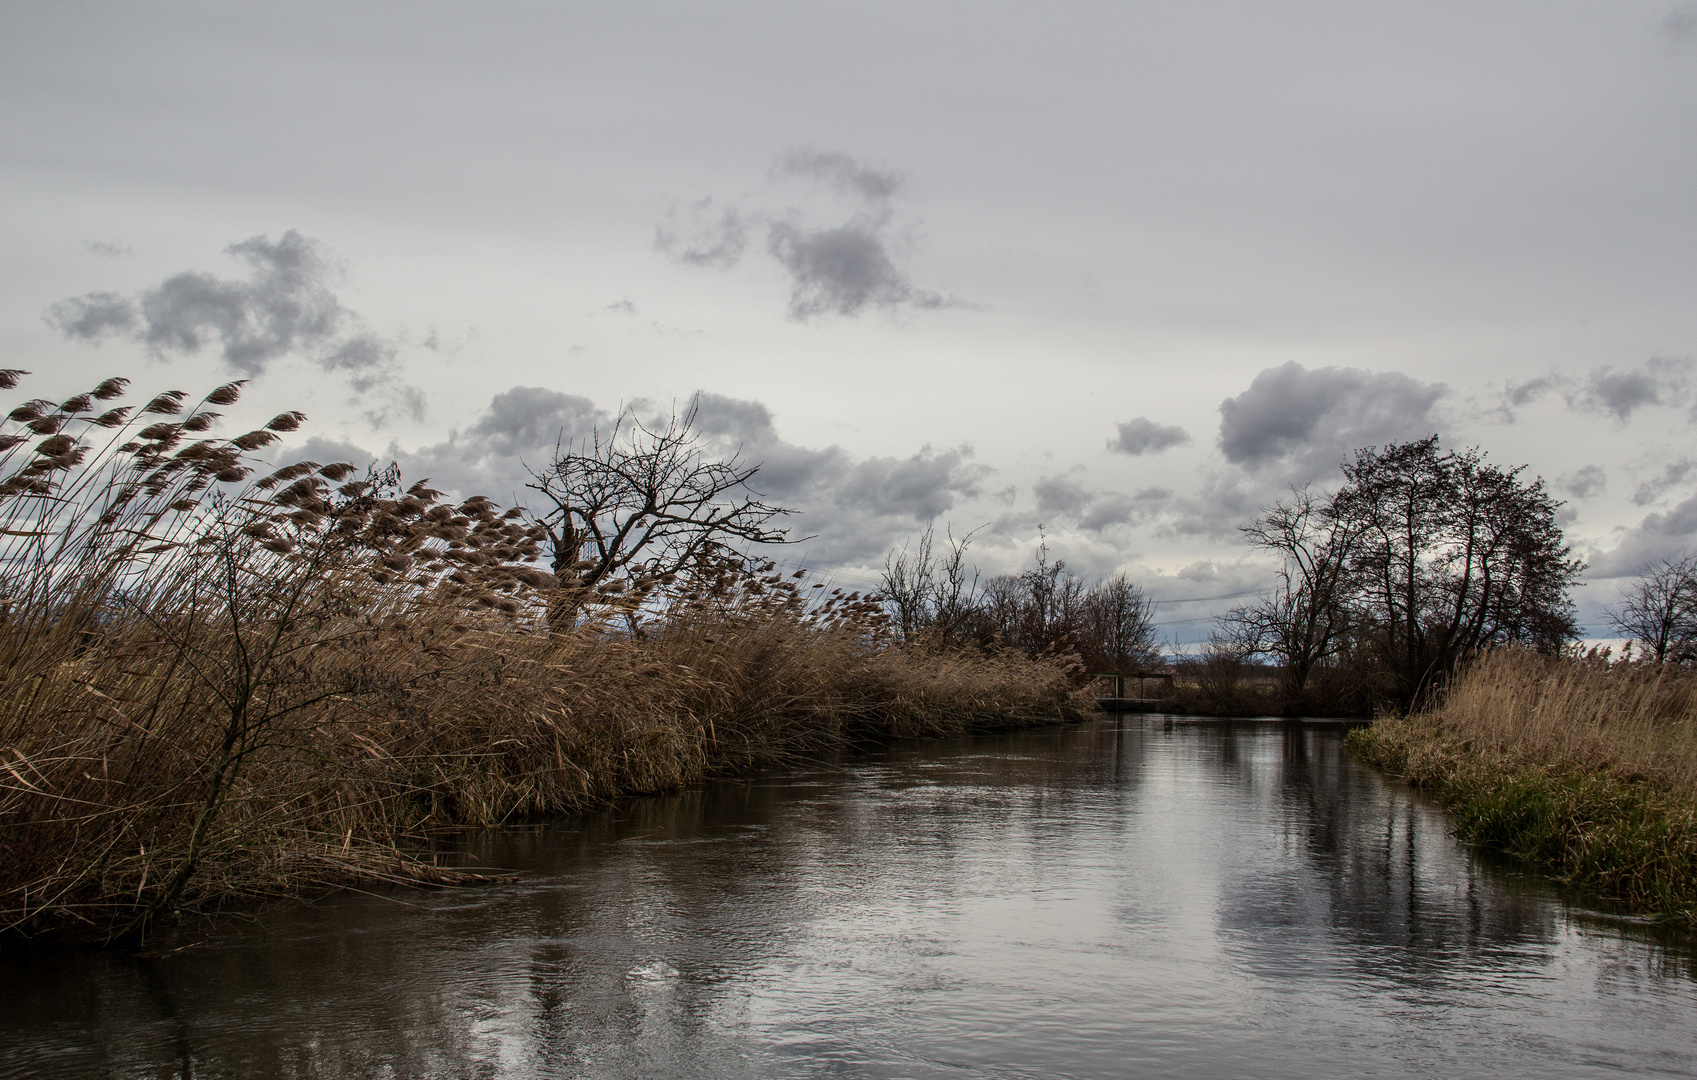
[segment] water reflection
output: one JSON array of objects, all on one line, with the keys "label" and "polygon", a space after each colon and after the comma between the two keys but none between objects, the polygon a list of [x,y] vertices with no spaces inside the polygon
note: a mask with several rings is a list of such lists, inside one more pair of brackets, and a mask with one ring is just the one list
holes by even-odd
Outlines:
[{"label": "water reflection", "polygon": [[877,754],[641,802],[580,820],[488,834],[467,841],[467,858],[525,870],[517,880],[477,891],[338,897],[315,906],[275,908],[250,924],[226,924],[200,946],[153,960],[48,955],[0,961],[0,1076],[967,1076],[1596,1074],[1614,1069],[1697,1075],[1691,943],[1570,907],[1546,882],[1462,851],[1430,804],[1345,758],[1337,725],[1183,721],[1154,716],[951,741],[905,743]]}]

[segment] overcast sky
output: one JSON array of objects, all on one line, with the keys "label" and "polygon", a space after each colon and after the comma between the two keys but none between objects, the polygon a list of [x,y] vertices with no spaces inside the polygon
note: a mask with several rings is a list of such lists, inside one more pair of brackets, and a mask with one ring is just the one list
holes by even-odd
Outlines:
[{"label": "overcast sky", "polygon": [[[304,409],[314,457],[384,455],[414,474],[509,501],[546,448],[633,403],[661,409],[700,393],[705,434],[762,462],[767,494],[802,510],[808,560],[853,580],[930,520],[967,532],[987,572],[1018,568],[1043,529],[1053,552],[1091,575],[1125,569],[1166,599],[1232,596],[1266,580],[1234,527],[1293,483],[1329,482],[1352,448],[1433,433],[1544,477],[1564,500],[1568,537],[1594,567],[1579,599],[1594,632],[1624,573],[1697,543],[1697,7],[1669,2],[998,4],[429,4],[0,4],[0,344],[5,364],[37,372],[22,390],[54,397],[122,372],[149,390],[250,377],[253,412]],[[1170,631],[1193,640],[1225,600],[1165,606]]]}]

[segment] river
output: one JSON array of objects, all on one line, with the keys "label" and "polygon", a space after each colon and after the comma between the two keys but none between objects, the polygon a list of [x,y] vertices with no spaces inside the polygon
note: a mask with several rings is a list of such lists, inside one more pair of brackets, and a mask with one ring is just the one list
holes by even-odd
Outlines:
[{"label": "river", "polygon": [[1463,849],[1429,800],[1344,755],[1341,724],[1132,717],[949,740],[917,741],[628,804],[583,818],[476,835],[465,842],[468,859],[522,871],[509,882],[473,889],[333,897],[219,921],[179,951],[152,958],[46,952],[0,958],[0,1077],[990,1077],[1697,1076],[1697,953],[1690,938],[1590,908],[1522,868]]}]

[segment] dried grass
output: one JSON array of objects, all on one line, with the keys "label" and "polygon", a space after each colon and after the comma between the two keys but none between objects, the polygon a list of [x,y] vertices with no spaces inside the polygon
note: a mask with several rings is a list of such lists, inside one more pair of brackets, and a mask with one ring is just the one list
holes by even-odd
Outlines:
[{"label": "dried grass", "polygon": [[1481,657],[1462,673],[1437,707],[1409,717],[1384,719],[1351,735],[1351,746],[1372,762],[1435,790],[1456,815],[1464,838],[1543,864],[1561,878],[1639,910],[1682,923],[1697,921],[1697,673],[1672,665],[1608,661],[1606,654],[1556,658],[1502,649]]},{"label": "dried grass", "polygon": [[[154,398],[141,421],[89,408],[122,392],[122,384],[57,406],[36,401],[12,418],[69,445],[0,445],[0,499],[11,540],[0,574],[9,605],[0,633],[0,938],[65,937],[137,944],[178,914],[306,887],[360,880],[446,882],[476,877],[438,867],[422,852],[434,832],[572,812],[625,795],[667,791],[723,773],[871,739],[1078,716],[1081,700],[1062,664],[1014,656],[895,648],[872,599],[853,596],[810,605],[794,580],[721,554],[669,587],[587,604],[602,615],[567,631],[547,628],[548,576],[530,568],[536,530],[479,498],[452,507],[418,484],[403,491],[392,477],[348,480],[348,466],[295,466],[243,488],[259,431],[222,443],[180,443],[211,422],[156,420],[183,412],[183,396]],[[207,396],[214,405],[235,400],[235,385]]]}]

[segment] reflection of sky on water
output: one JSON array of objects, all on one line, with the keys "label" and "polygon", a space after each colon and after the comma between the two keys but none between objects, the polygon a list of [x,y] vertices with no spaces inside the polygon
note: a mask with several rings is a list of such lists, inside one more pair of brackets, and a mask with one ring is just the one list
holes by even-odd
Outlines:
[{"label": "reflection of sky on water", "polygon": [[947,742],[910,742],[866,758],[634,803],[615,812],[476,838],[471,854],[485,863],[526,869],[521,879],[481,890],[337,899],[222,925],[202,946],[154,960],[48,955],[0,965],[0,1075],[129,1076],[196,1076],[896,1076],[1351,1075],[1591,1075],[1617,1068],[1697,1076],[1697,994],[1689,943],[1565,907],[1550,885],[1460,850],[1429,803],[1344,758],[1337,726],[1130,719]]}]

